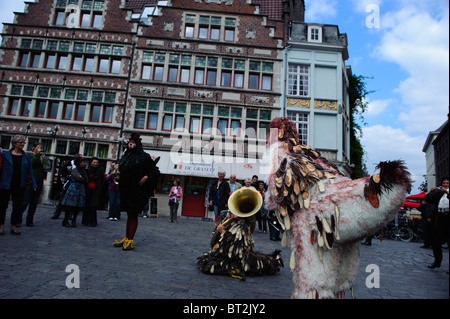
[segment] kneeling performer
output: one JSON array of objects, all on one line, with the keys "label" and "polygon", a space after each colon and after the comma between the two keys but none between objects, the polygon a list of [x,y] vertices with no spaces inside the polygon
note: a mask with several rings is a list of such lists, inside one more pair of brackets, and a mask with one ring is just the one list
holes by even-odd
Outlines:
[{"label": "kneeling performer", "polygon": [[255,219],[253,215],[262,207],[262,197],[255,189],[249,188],[242,188],[232,193],[227,204],[229,209],[227,218],[220,224],[219,224],[211,241],[211,251],[198,258],[197,265],[202,272],[209,274],[229,275],[237,279],[245,280],[246,275],[250,276],[273,275],[277,274],[283,266],[283,261],[280,255],[281,250],[275,250],[272,254],[268,255],[254,251],[254,241],[252,235],[255,225]]}]

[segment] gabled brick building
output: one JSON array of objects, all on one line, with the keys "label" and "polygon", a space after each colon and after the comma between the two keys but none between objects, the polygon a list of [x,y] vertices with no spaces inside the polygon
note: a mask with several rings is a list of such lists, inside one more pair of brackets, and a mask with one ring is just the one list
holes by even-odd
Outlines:
[{"label": "gabled brick building", "polygon": [[28,149],[37,139],[43,143],[45,152],[56,162],[47,180],[43,199],[51,198],[58,189],[56,176],[60,165],[76,153],[99,157],[105,165],[122,154],[122,144],[135,130],[141,134],[144,146],[153,157],[161,157],[159,165],[163,174],[158,191],[160,213],[168,210],[165,198],[173,177],[181,177],[185,192],[182,209],[183,215],[203,216],[205,189],[209,179],[217,176],[218,170],[225,170],[228,176],[234,173],[240,180],[260,174],[258,160],[265,149],[266,128],[272,119],[284,114],[285,100],[285,48],[289,40],[289,22],[304,20],[304,1],[262,0],[40,0],[27,4],[24,13],[17,13],[13,24],[4,24],[0,54],[0,121],[1,147],[8,148],[13,134],[26,134]]}]

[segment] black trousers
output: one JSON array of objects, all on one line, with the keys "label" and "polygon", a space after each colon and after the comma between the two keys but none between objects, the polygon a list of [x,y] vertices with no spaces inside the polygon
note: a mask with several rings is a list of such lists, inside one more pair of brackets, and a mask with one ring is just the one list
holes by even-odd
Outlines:
[{"label": "black trousers", "polygon": [[0,225],[4,225],[5,221],[6,212],[8,208],[9,200],[12,199],[12,210],[10,223],[14,226],[21,222],[22,206],[22,202],[24,194],[25,189],[18,186],[13,186],[9,189],[0,189]]},{"label": "black trousers", "polygon": [[433,254],[435,259],[434,264],[439,267],[440,267],[443,257],[443,253],[441,245],[448,241],[449,227],[449,213],[447,212],[445,213],[438,213],[436,217],[438,221],[435,221],[435,232],[433,238],[432,244]]}]

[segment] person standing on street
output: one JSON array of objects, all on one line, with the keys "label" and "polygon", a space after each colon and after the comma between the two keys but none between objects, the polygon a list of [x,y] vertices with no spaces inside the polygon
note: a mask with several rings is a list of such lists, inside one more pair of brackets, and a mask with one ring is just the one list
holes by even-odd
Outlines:
[{"label": "person standing on street", "polygon": [[138,225],[138,216],[143,210],[145,205],[153,194],[160,174],[156,165],[149,154],[144,151],[141,140],[140,135],[136,133],[132,133],[127,145],[127,149],[121,159],[119,167],[120,173],[119,191],[121,211],[127,211],[126,236],[120,242],[116,240],[113,244],[116,247],[121,247],[125,250],[130,250],[135,248],[133,241]]},{"label": "person standing on street", "polygon": [[99,162],[98,158],[94,157],[91,160],[89,169],[87,170],[87,174],[88,178],[86,190],[86,205],[85,209],[83,213],[82,221],[82,225],[86,226],[95,227],[97,226],[97,207],[99,203],[99,198],[100,192],[104,184],[105,180],[104,171],[102,167],[99,167]]},{"label": "person standing on street", "polygon": [[34,226],[33,220],[34,216],[39,200],[43,187],[44,180],[46,176],[41,159],[46,155],[42,153],[42,144],[39,142],[35,142],[32,148],[32,152],[29,154],[32,162],[33,174],[35,178],[37,186],[35,190],[30,185],[26,189],[22,205],[21,220],[22,222],[22,216],[28,206],[28,210],[26,218],[26,226],[30,227]]},{"label": "person standing on street", "polygon": [[[62,227],[76,227],[76,219],[79,212],[83,210],[85,206],[86,198],[86,192],[85,188],[87,184],[87,177],[85,169],[86,165],[85,159],[81,156],[74,159],[75,168],[72,169],[70,178],[71,182],[61,202],[62,207],[65,212],[65,216],[62,223]],[[71,220],[71,224],[69,224],[69,219]]]},{"label": "person standing on street", "polygon": [[169,199],[170,217],[169,222],[173,222],[176,223],[177,221],[177,212],[179,205],[179,203],[183,194],[182,189],[180,185],[180,180],[178,177],[174,182],[169,194]]},{"label": "person standing on street", "polygon": [[218,171],[218,178],[211,186],[209,193],[209,206],[213,206],[214,210],[216,223],[221,223],[221,219],[222,219],[220,215],[222,211],[228,209],[228,201],[230,194],[230,186],[228,182],[226,182],[224,178],[226,174],[224,171]]},{"label": "person standing on street", "polygon": [[230,175],[230,178],[228,182],[230,186],[230,191],[231,193],[242,187],[242,184],[236,181],[236,175],[232,174],[234,175]]},{"label": "person standing on street", "polygon": [[432,245],[434,258],[434,262],[428,266],[431,269],[440,268],[443,256],[442,248],[442,244],[448,242],[449,228],[449,177],[443,178],[439,187],[433,187],[431,191],[426,196],[427,202],[436,205],[430,221],[433,226],[432,237]]},{"label": "person standing on street", "polygon": [[1,156],[3,165],[0,178],[0,235],[4,235],[4,225],[6,212],[10,198],[12,199],[12,205],[13,205],[10,223],[11,225],[11,234],[20,235],[20,232],[15,228],[20,222],[20,217],[22,209],[22,203],[27,179],[31,180],[31,184],[34,191],[38,188],[33,173],[31,157],[26,153],[23,150],[25,143],[25,137],[21,135],[14,135],[11,140],[13,147],[11,150],[2,152]]},{"label": "person standing on street", "polygon": [[119,164],[116,160],[111,163],[111,170],[106,177],[106,181],[108,182],[108,192],[109,210],[109,214],[108,219],[111,221],[118,221],[120,218],[120,209],[119,186],[119,178],[120,180]]}]

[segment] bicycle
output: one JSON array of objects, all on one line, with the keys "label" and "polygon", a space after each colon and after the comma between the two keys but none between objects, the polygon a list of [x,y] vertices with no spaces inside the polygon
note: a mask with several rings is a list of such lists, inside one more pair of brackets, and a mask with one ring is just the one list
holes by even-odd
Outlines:
[{"label": "bicycle", "polygon": [[374,238],[376,238],[381,240],[386,238],[389,239],[397,240],[398,239],[404,242],[408,242],[412,240],[413,238],[413,234],[412,230],[406,227],[396,226],[394,222],[389,222],[385,227],[375,234],[374,233]]}]

